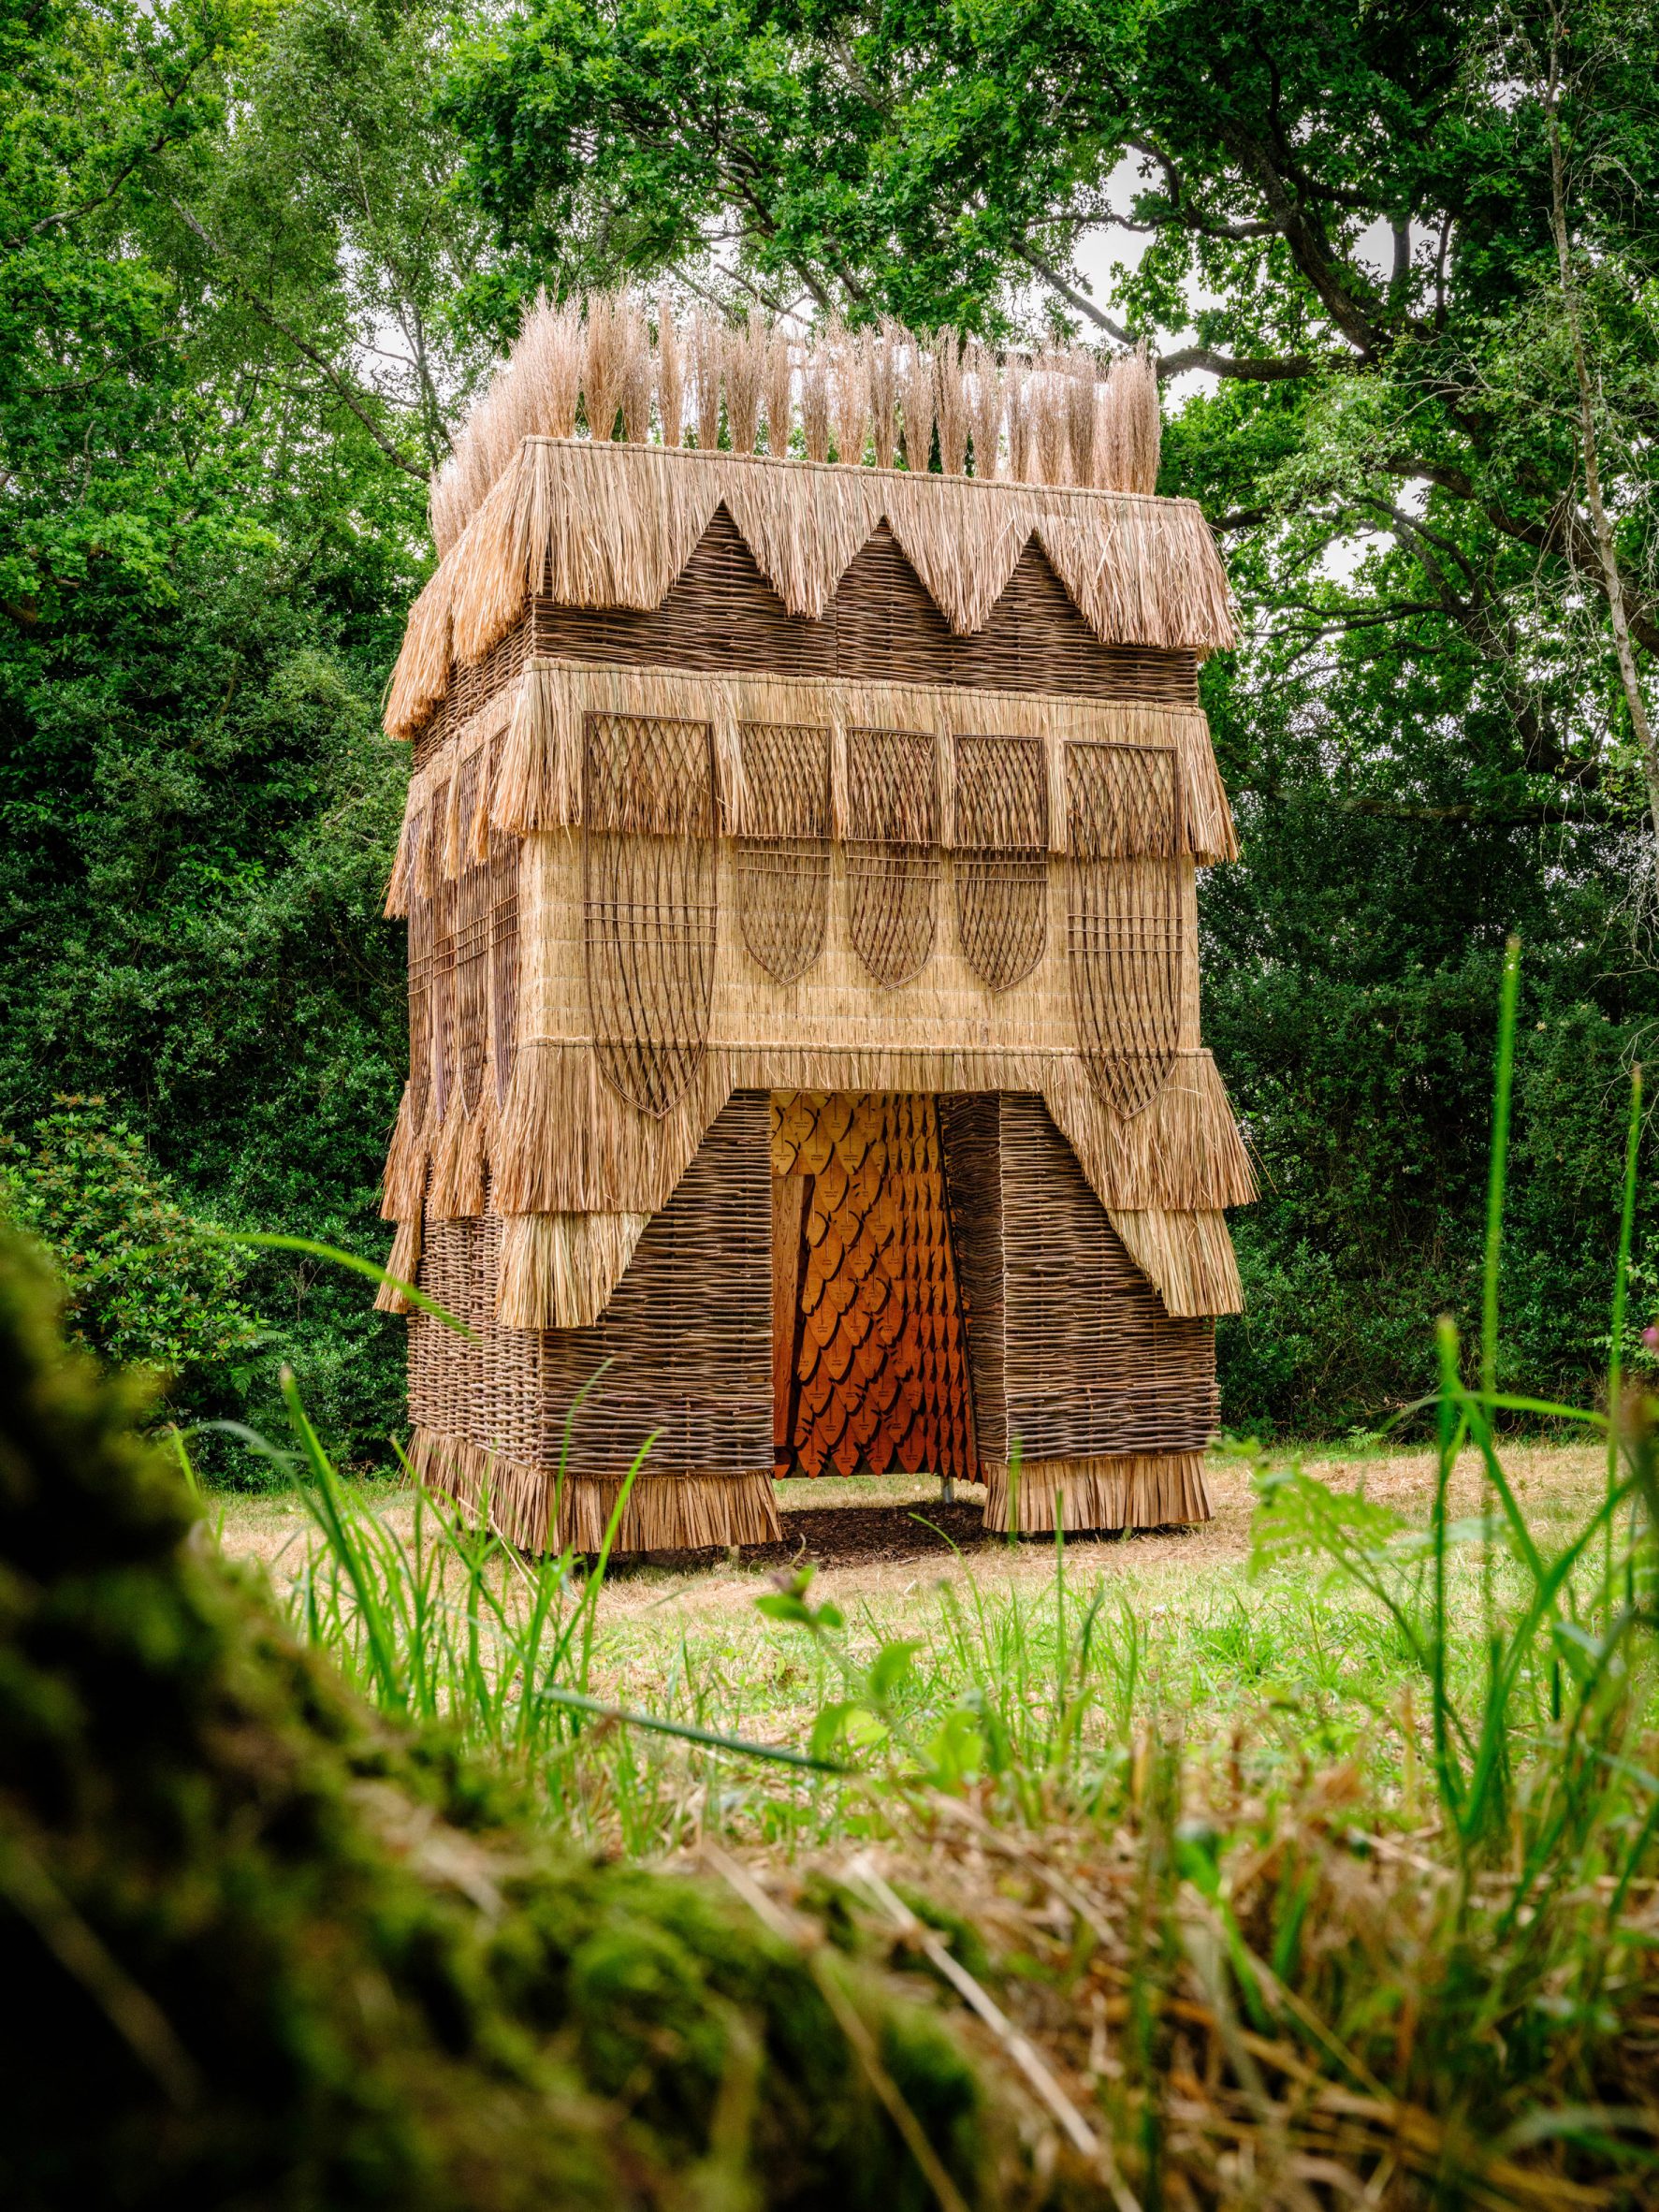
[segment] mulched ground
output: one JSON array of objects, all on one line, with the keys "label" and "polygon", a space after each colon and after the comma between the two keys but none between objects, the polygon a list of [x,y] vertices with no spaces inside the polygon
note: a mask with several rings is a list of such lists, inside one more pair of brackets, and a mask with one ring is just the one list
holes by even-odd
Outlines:
[{"label": "mulched ground", "polygon": [[[893,1505],[785,1509],[779,1514],[784,1533],[783,1542],[742,1547],[737,1555],[743,1564],[784,1566],[808,1560],[822,1567],[902,1561],[958,1551],[969,1553],[1007,1543],[1006,1535],[984,1530],[981,1502],[945,1504],[937,1501],[916,1506]],[[691,1571],[728,1564],[731,1555],[721,1549],[646,1555],[628,1561],[613,1561],[608,1572],[613,1578],[633,1566]],[[1052,1536],[1021,1539],[1052,1545]]]}]

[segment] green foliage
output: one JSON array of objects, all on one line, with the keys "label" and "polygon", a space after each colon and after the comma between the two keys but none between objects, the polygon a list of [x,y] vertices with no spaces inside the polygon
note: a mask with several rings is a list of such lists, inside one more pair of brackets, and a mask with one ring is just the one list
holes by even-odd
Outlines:
[{"label": "green foliage", "polygon": [[204,1391],[243,1397],[250,1354],[261,1338],[260,1325],[239,1295],[247,1271],[246,1259],[205,1223],[180,1207],[168,1180],[157,1173],[142,1139],[123,1122],[109,1119],[104,1099],[66,1096],[35,1124],[33,1148],[0,1136],[0,1196],[13,1222],[44,1244],[66,1288],[65,1327],[70,1340],[110,1362],[158,1372],[173,1419],[188,1419]]}]

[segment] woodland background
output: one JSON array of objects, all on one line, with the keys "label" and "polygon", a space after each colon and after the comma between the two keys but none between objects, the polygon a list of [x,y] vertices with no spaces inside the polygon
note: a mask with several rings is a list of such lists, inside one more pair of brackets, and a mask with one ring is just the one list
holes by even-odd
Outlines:
[{"label": "woodland background", "polygon": [[[288,1361],[327,1439],[351,1463],[385,1463],[400,1412],[401,1330],[333,1270],[216,1242],[215,1227],[292,1231],[384,1258],[376,1183],[404,1069],[400,942],[380,912],[406,768],[377,711],[407,605],[430,563],[424,482],[529,296],[625,276],[720,300],[1033,338],[1051,321],[1104,345],[1147,338],[1167,377],[1163,489],[1199,498],[1222,538],[1246,641],[1206,669],[1205,695],[1245,855],[1204,885],[1207,1029],[1262,1168],[1264,1199],[1234,1225],[1250,1306],[1220,1334],[1227,1424],[1301,1436],[1374,1428],[1426,1388],[1434,1313],[1470,1311],[1484,1203],[1493,1012],[1505,936],[1525,942],[1501,1375],[1541,1395],[1582,1394],[1604,1366],[1627,1077],[1659,1019],[1652,761],[1618,665],[1612,609],[1623,607],[1638,682],[1659,643],[1652,439],[1659,425],[1659,29],[1651,7],[1181,0],[557,0],[511,15],[384,0],[0,0],[0,1175],[66,1273],[83,1336],[170,1371],[173,1412],[263,1423]],[[1637,1219],[1637,1329],[1659,1304],[1658,1205],[1644,1183]],[[1105,225],[1126,259],[1109,286],[1081,273]],[[1598,547],[1585,465],[1592,442],[1611,536]]]}]

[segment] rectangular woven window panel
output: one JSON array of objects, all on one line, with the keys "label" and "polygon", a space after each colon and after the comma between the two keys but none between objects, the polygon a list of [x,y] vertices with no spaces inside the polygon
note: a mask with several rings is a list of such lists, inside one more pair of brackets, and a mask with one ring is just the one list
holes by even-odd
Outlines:
[{"label": "rectangular woven window panel", "polygon": [[774,1446],[779,1473],[931,1472],[969,1478],[978,1467],[964,1323],[953,1262],[936,1100],[921,1094],[779,1093],[773,1113]]},{"label": "rectangular woven window panel", "polygon": [[1096,860],[1145,857],[1173,857],[1181,851],[1180,780],[1175,752],[1171,749],[1072,739],[1066,746],[1068,846],[1073,856]]},{"label": "rectangular woven window panel", "polygon": [[601,1070],[621,1097],[643,1113],[661,1117],[682,1097],[706,1051],[716,945],[717,888],[711,726],[704,722],[653,717],[589,714],[584,729],[585,928],[588,989],[596,1055]]},{"label": "rectangular woven window panel", "polygon": [[846,843],[850,933],[854,949],[876,982],[892,988],[918,974],[931,957],[935,939],[939,860],[939,806],[936,739],[928,733],[850,726],[848,733],[848,832]]},{"label": "rectangular woven window panel", "polygon": [[967,962],[992,990],[1005,990],[1029,973],[1041,958],[1047,943],[1048,797],[1046,746],[1041,738],[967,735],[954,740],[955,832],[953,867],[958,943]]},{"label": "rectangular woven window panel", "polygon": [[830,729],[812,725],[747,722],[739,725],[748,834],[737,842],[736,877],[740,924],[746,947],[755,962],[779,983],[789,983],[808,970],[822,955],[826,937],[830,866]]},{"label": "rectangular woven window panel", "polygon": [[1080,1053],[1101,1101],[1124,1118],[1137,1114],[1156,1099],[1172,1070],[1178,1049],[1183,942],[1182,877],[1175,859],[1111,857],[1125,851],[1174,853],[1178,798],[1173,755],[1153,749],[1072,743],[1066,748],[1068,837],[1068,972]]},{"label": "rectangular woven window panel", "polygon": [[987,1459],[1006,1461],[1016,1447],[1027,1461],[1201,1450],[1217,1419],[1213,1321],[1169,1316],[1155,1288],[1134,1262],[1041,1100],[1021,1093],[946,1097],[939,1102],[955,1252],[968,1314],[968,1348],[981,1450]]},{"label": "rectangular woven window panel", "polygon": [[[433,902],[429,895],[412,889],[408,902],[408,1007],[411,1115],[415,1129],[424,1126],[430,1083],[431,1062],[431,997],[434,923]],[[409,846],[409,872],[412,882],[420,880],[429,818],[424,808],[412,818]]]},{"label": "rectangular woven window panel", "polygon": [[[456,886],[455,980],[457,1076],[467,1115],[473,1113],[483,1091],[488,1049],[489,975],[492,918],[490,905],[491,871],[488,863],[465,858]],[[459,769],[457,797],[459,849],[463,856],[472,853],[476,812],[483,796],[485,755],[476,749]]]}]

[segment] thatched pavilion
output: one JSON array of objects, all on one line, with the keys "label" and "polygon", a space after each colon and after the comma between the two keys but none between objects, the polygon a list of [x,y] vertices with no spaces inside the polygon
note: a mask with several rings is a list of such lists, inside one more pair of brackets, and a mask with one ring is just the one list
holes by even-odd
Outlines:
[{"label": "thatched pavilion", "polygon": [[388,697],[387,728],[413,744],[413,775],[389,910],[409,916],[411,1072],[386,1171],[394,1269],[471,1324],[471,1340],[410,1314],[410,1403],[416,1465],[525,1545],[595,1545],[639,1445],[656,1435],[619,1530],[622,1549],[693,1548],[775,1536],[774,1474],[910,1470],[986,1480],[990,1526],[1106,1528],[1205,1518],[1201,1453],[1216,1419],[1213,1318],[1241,1302],[1224,1210],[1251,1197],[1251,1174],[1219,1076],[1200,1041],[1195,870],[1236,852],[1196,683],[1201,657],[1232,639],[1224,574],[1197,508],[1154,496],[1158,410],[1147,365],[1070,354],[1023,360],[886,331],[800,345],[763,327],[691,327],[609,298],[535,313],[433,490],[441,563],[415,604]]}]

